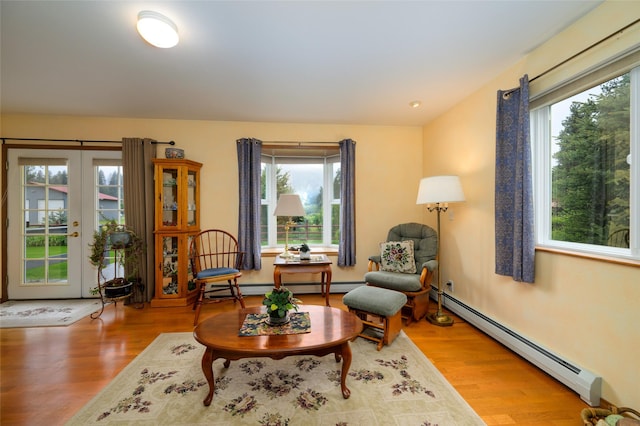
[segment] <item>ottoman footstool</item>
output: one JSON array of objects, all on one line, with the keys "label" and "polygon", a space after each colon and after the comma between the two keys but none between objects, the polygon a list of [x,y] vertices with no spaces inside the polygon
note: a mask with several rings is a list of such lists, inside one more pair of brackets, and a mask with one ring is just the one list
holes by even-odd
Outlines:
[{"label": "ottoman footstool", "polygon": [[[380,350],[384,345],[388,345],[396,338],[402,327],[401,309],[407,303],[407,297],[402,293],[392,290],[365,285],[352,290],[343,296],[343,302],[348,308],[362,320],[365,326],[359,336],[372,341],[378,342],[377,350]],[[367,328],[372,328],[378,330],[382,330],[382,338],[377,336],[364,333]],[[373,321],[377,319],[377,323]]]}]

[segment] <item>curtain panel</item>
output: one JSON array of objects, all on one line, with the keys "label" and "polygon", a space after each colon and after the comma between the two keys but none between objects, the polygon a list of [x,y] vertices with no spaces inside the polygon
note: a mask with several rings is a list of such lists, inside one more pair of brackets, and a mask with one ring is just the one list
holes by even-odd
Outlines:
[{"label": "curtain panel", "polygon": [[355,141],[348,139],[340,141],[341,173],[341,193],[340,216],[340,239],[338,257],[338,266],[354,266],[356,263],[356,247],[355,199]]},{"label": "curtain panel", "polygon": [[148,302],[153,298],[155,285],[154,236],[154,168],[152,159],[156,157],[156,146],[153,139],[128,138],[122,138],[122,145],[123,184],[124,200],[124,209],[126,224],[132,228],[136,234],[145,241],[145,248],[144,259],[140,263],[139,273],[145,285],[144,300]]},{"label": "curtain panel", "polygon": [[237,150],[239,177],[239,207],[238,240],[240,248],[244,252],[243,269],[248,270],[261,270],[260,221],[261,197],[261,161],[262,141],[252,138],[237,139]]},{"label": "curtain panel", "polygon": [[516,281],[534,283],[535,259],[534,221],[529,115],[529,85],[528,78],[526,74],[520,81],[520,86],[514,89],[497,92],[496,159],[495,184],[495,230],[496,274],[510,276]]}]

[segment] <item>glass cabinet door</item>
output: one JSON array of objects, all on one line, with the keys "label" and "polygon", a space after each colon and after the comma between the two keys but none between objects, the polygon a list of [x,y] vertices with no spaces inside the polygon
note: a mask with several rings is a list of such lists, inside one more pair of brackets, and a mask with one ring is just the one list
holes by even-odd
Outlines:
[{"label": "glass cabinet door", "polygon": [[169,295],[178,294],[179,290],[178,268],[179,248],[179,238],[176,236],[164,236],[162,239],[162,295]]},{"label": "glass cabinet door", "polygon": [[163,168],[162,173],[162,190],[161,194],[162,216],[162,226],[167,228],[179,226],[178,205],[179,200],[178,195],[179,169],[175,168]]},{"label": "glass cabinet door", "polygon": [[193,170],[189,170],[187,174],[187,227],[197,227],[198,225],[197,221],[198,215],[197,211],[198,207],[196,200],[197,200],[197,189],[198,180],[197,178],[198,174]]},{"label": "glass cabinet door", "polygon": [[[187,262],[187,292],[190,293],[196,289],[196,285],[195,278],[192,267],[192,263],[189,259]],[[187,256],[190,258],[191,253],[189,252],[194,235],[189,235],[187,242]]]}]

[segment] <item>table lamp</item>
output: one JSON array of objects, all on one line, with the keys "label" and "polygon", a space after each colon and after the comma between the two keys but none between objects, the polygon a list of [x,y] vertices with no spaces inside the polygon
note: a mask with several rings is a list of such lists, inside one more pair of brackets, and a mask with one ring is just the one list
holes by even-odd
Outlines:
[{"label": "table lamp", "polygon": [[288,251],[288,232],[291,226],[296,224],[290,219],[293,217],[305,215],[305,211],[300,198],[298,194],[281,194],[274,212],[274,216],[283,216],[287,217],[284,227],[285,231],[285,245],[284,252],[279,256],[283,258],[290,258],[294,256]]}]

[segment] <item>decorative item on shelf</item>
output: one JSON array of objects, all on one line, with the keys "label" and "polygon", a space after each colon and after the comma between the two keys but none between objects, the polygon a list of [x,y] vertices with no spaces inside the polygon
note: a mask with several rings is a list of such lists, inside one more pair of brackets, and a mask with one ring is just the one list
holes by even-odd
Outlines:
[{"label": "decorative item on shelf", "polygon": [[165,155],[167,159],[184,159],[184,151],[183,149],[175,148],[166,148],[165,151]]},{"label": "decorative item on shelf", "polygon": [[293,310],[297,311],[300,300],[294,297],[293,293],[285,287],[277,287],[266,293],[262,303],[266,308],[267,312],[269,315],[269,325],[281,325],[286,324],[289,320],[289,311]]},{"label": "decorative item on shelf", "polygon": [[300,260],[310,260],[311,258],[311,252],[309,246],[305,243],[304,243],[299,247]]}]

